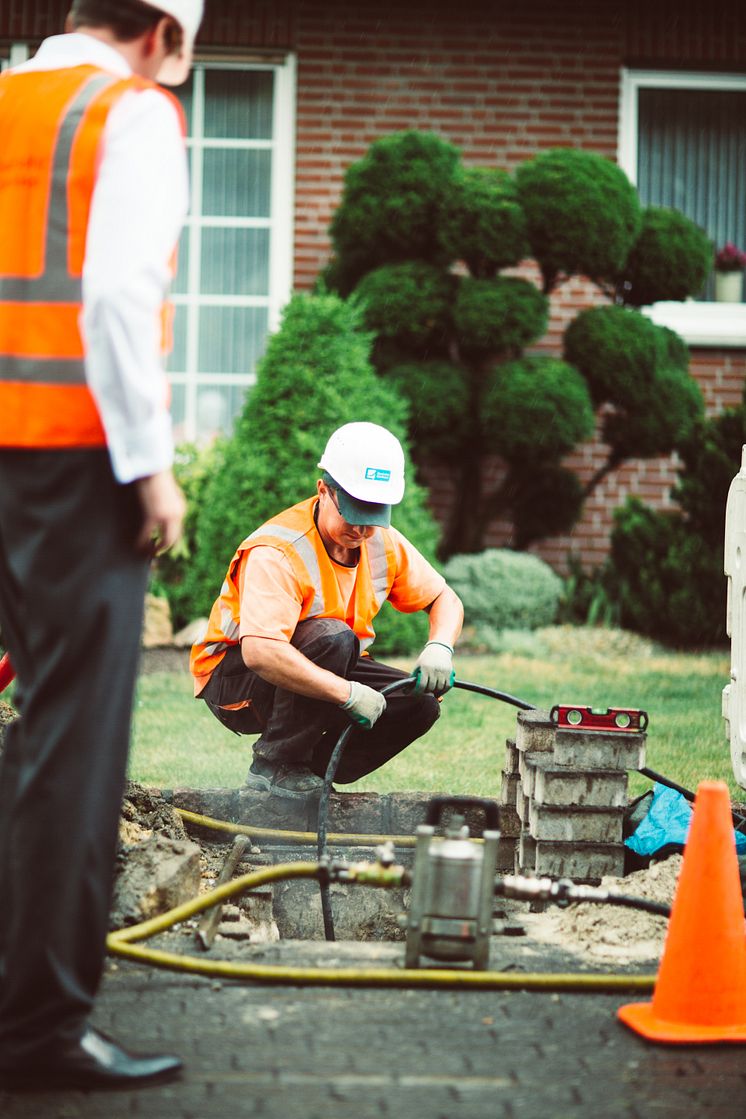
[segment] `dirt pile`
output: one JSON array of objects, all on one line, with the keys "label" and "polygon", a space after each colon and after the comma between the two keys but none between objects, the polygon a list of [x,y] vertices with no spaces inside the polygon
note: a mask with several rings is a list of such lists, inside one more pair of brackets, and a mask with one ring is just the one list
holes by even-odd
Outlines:
[{"label": "dirt pile", "polygon": [[183,822],[177,811],[161,797],[160,792],[156,789],[147,788],[134,782],[128,782],[122,806],[120,821],[120,842],[126,846],[135,844],[149,837],[156,832],[170,839],[183,840],[188,838]]},{"label": "dirt pile", "polygon": [[[631,962],[658,959],[663,947],[668,923],[667,919],[635,909],[591,903],[576,903],[566,909],[552,908],[540,914],[529,914],[525,922],[526,932],[538,940],[559,945],[568,950],[603,961]],[[645,898],[671,905],[682,861],[679,854],[621,878],[607,877],[602,880],[602,886],[611,891],[628,896]]]}]

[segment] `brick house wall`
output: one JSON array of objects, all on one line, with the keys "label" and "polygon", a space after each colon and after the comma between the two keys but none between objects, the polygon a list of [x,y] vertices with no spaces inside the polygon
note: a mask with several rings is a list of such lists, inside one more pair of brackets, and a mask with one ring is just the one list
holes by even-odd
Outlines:
[{"label": "brick house wall", "polygon": [[[408,127],[432,130],[460,147],[466,164],[499,166],[510,170],[537,151],[554,146],[578,146],[615,159],[618,139],[620,74],[622,66],[739,72],[746,68],[746,9],[740,0],[677,0],[598,2],[594,0],[527,0],[520,5],[492,0],[464,0],[457,5],[436,0],[358,0],[207,0],[207,13],[198,41],[204,50],[258,52],[294,50],[298,63],[294,280],[298,289],[308,288],[329,257],[328,224],[340,197],[345,169],[381,134]],[[583,517],[570,535],[544,540],[535,550],[559,569],[573,552],[590,568],[607,553],[612,510],[632,492],[660,508],[670,504],[669,490],[676,477],[675,458],[629,462],[604,480],[587,503]],[[700,383],[710,415],[739,402],[746,371],[746,350],[708,348],[692,350],[691,371]],[[61,28],[68,3],[57,0],[6,0],[0,11],[0,39],[38,39]],[[564,326],[577,311],[600,297],[591,287],[575,277],[553,295],[550,329],[540,348],[557,351]],[[579,448],[567,461],[585,482],[604,460],[604,449],[597,440]],[[452,498],[447,479],[435,464],[428,472],[435,512],[443,516]],[[488,526],[488,544],[495,546],[510,542],[510,525],[497,522]],[[487,466],[499,473],[499,461]]]}]

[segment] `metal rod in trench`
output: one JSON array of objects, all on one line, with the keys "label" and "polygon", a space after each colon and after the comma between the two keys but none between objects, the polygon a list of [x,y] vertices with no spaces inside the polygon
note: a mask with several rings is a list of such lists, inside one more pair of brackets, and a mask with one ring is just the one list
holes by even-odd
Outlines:
[{"label": "metal rod in trench", "polygon": [[[239,835],[234,838],[233,843],[226,857],[215,885],[216,887],[224,885],[232,879],[249,843],[249,838],[244,835]],[[205,912],[200,921],[196,931],[196,937],[201,947],[205,950],[209,950],[215,939],[222,912],[223,906],[219,904]]]}]

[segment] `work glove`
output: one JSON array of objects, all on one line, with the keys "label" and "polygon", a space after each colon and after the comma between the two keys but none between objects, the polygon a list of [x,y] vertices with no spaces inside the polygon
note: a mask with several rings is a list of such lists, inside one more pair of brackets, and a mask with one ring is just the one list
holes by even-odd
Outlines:
[{"label": "work glove", "polygon": [[415,692],[431,693],[438,697],[448,691],[453,685],[455,678],[455,672],[453,666],[453,649],[447,644],[437,641],[430,641],[424,647],[414,667],[413,675],[416,679]]},{"label": "work glove", "polygon": [[340,705],[353,721],[364,729],[370,730],[386,709],[386,699],[381,693],[370,687],[356,681],[350,681],[350,695],[347,701]]}]

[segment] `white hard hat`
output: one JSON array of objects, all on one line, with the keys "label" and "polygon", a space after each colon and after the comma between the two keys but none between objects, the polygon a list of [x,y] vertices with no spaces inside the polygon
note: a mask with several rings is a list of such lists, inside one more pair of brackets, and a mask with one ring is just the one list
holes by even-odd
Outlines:
[{"label": "white hard hat", "polygon": [[202,18],[204,7],[204,0],[157,0],[151,0],[152,6],[172,17],[180,25],[183,36],[183,43],[179,53],[167,57],[158,73],[157,80],[163,85],[176,86],[182,84],[188,77],[191,69],[194,43]]},{"label": "white hard hat", "polygon": [[[389,506],[398,504],[402,499],[405,485],[403,451],[398,439],[382,426],[368,422],[353,422],[338,428],[330,437],[318,464],[353,502],[353,507],[358,503]],[[355,513],[348,503],[340,501],[343,515],[354,524],[358,521],[346,516],[344,506],[348,505],[349,513]],[[367,520],[358,523],[383,523],[376,520]]]}]

